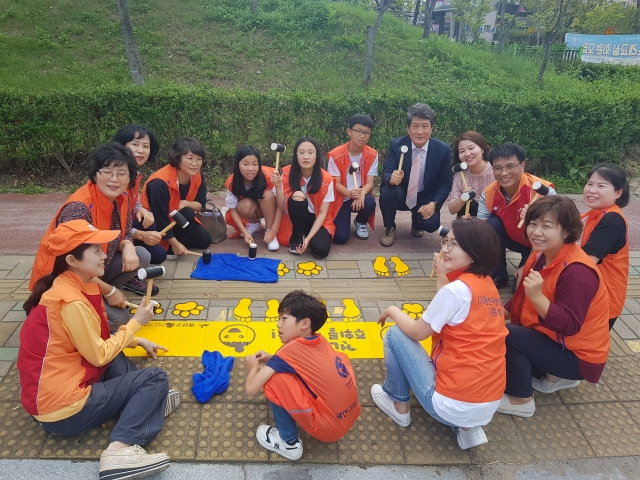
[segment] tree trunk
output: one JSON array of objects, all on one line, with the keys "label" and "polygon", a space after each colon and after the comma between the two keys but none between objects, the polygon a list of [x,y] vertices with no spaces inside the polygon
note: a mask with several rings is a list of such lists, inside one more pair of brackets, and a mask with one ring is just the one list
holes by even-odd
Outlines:
[{"label": "tree trunk", "polygon": [[385,3],[385,5],[380,7],[379,9],[377,18],[375,23],[373,27],[373,36],[377,32],[383,16],[388,7]]},{"label": "tree trunk", "polygon": [[506,7],[506,0],[501,0],[500,4],[501,6],[500,28],[498,36],[498,42],[496,50],[496,54],[501,54],[503,49],[507,34],[506,29],[505,19]]},{"label": "tree trunk", "polygon": [[542,84],[544,75],[548,62],[550,56],[551,46],[556,40],[560,31],[562,20],[566,12],[566,7],[568,3],[565,5],[564,0],[560,0],[558,14],[558,18],[555,25],[553,30],[547,34],[546,38],[546,42],[545,55],[538,76],[538,81]]},{"label": "tree trunk", "polygon": [[369,85],[371,79],[372,59],[373,44],[374,32],[373,27],[369,25],[365,28],[367,28],[367,48],[365,64],[364,77],[364,85],[367,86]]},{"label": "tree trunk", "polygon": [[421,5],[421,0],[416,0],[416,3],[414,11],[413,24],[415,27],[417,24],[417,20],[419,13],[419,12]]},{"label": "tree trunk", "polygon": [[251,12],[254,13],[255,13],[256,10],[258,5],[258,0],[252,0],[251,7]]},{"label": "tree trunk", "polygon": [[432,18],[433,12],[435,8],[436,2],[438,0],[426,0],[425,7],[425,15],[423,35],[422,38],[426,38],[430,35],[432,27]]},{"label": "tree trunk", "polygon": [[121,29],[129,64],[130,74],[132,82],[140,85],[144,85],[144,80],[142,66],[139,53],[133,32],[130,19],[128,4],[127,0],[116,0],[119,18],[121,23]]}]

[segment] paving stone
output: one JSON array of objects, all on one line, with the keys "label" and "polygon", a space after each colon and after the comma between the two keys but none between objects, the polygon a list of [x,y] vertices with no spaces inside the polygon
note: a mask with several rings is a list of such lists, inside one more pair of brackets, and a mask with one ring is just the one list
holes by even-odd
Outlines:
[{"label": "paving stone", "polygon": [[616,397],[606,384],[605,380],[601,379],[598,383],[593,384],[585,380],[581,381],[577,388],[564,389],[557,392],[561,398],[564,404],[571,404],[594,403],[611,401],[615,401]]},{"label": "paving stone", "polygon": [[[363,300],[382,300],[386,299],[391,300],[395,300],[402,297],[402,293],[395,280],[391,279],[363,279],[361,280],[354,280],[353,283],[359,297]],[[345,289],[343,286],[343,292]]]},{"label": "paving stone", "polygon": [[[2,256],[0,259],[0,269],[5,270],[11,270],[17,266],[21,261],[24,261],[22,256]],[[32,261],[33,264],[33,260]]]},{"label": "paving stone", "polygon": [[609,358],[604,371],[602,377],[615,396],[618,401],[635,401],[640,400],[640,359],[634,356],[620,357]]},{"label": "paving stone", "polygon": [[202,405],[186,404],[180,404],[172,414],[165,418],[163,429],[160,433],[150,444],[145,447],[148,453],[167,453],[172,460],[195,460],[197,441],[201,419]]},{"label": "paving stone", "polygon": [[328,272],[328,277],[331,278],[355,279],[361,278],[359,270],[333,270]]},{"label": "paving stone", "polygon": [[229,307],[224,307],[215,306],[208,308],[206,317],[207,321],[226,321],[230,319],[229,312]]},{"label": "paving stone", "polygon": [[13,346],[11,345],[5,345],[5,342],[7,342],[16,329],[22,323],[16,322],[0,322],[0,346]]},{"label": "paving stone", "polygon": [[535,402],[536,407],[540,406],[549,405],[558,405],[562,404],[562,400],[558,393],[559,392],[555,392],[550,394],[541,393],[534,390],[532,391]]},{"label": "paving stone", "polygon": [[513,417],[519,429],[522,433],[533,460],[542,461],[588,458],[596,456],[587,440],[580,430],[577,423],[571,415],[567,407],[563,405],[537,406],[535,414],[532,418]]},{"label": "paving stone", "polygon": [[598,457],[625,456],[640,455],[640,428],[619,402],[603,403],[569,406],[570,411],[593,450]]},{"label": "paving stone", "polygon": [[14,360],[17,358],[18,352],[18,348],[12,347],[0,347],[0,361],[7,361]]},{"label": "paving stone", "polygon": [[610,340],[611,338],[609,355],[610,357],[619,356],[626,356],[635,354],[632,349],[618,334],[614,329],[610,333]]},{"label": "paving stone", "polygon": [[621,315],[618,321],[616,321],[616,325],[621,321],[634,333],[636,337],[640,337],[640,321],[633,315]]},{"label": "paving stone", "polygon": [[[25,302],[17,302],[11,309],[11,310],[16,311],[24,311],[24,310],[23,306]],[[8,302],[11,303],[15,303],[13,302]]]},{"label": "paving stone", "polygon": [[336,261],[334,260],[327,260],[325,262],[327,270],[357,270],[359,267],[357,261],[353,260]]},{"label": "paving stone", "polygon": [[6,275],[5,279],[26,279],[30,278],[31,273],[31,269],[33,265],[33,261],[21,261]]},{"label": "paving stone", "polygon": [[[313,279],[310,284],[311,286],[312,292],[324,300],[329,300],[334,299],[341,300],[356,293],[354,282],[362,282],[365,280],[334,279]],[[376,280],[366,280],[368,282],[373,282]]]},{"label": "paving stone", "polygon": [[[10,338],[5,342],[3,346],[6,347],[12,347],[19,348],[20,344],[20,333],[23,323],[20,323],[14,331]],[[5,321],[4,324],[8,324]]]},{"label": "paving stone", "polygon": [[613,330],[620,335],[621,338],[626,339],[636,339],[639,337],[627,326],[622,317],[625,317],[625,315],[621,315],[621,318],[618,319],[614,325]]},{"label": "paving stone", "polygon": [[[246,297],[249,292],[251,299],[265,299],[265,284],[250,282],[223,281],[221,282],[208,282],[218,284],[217,295],[217,299],[233,299],[237,301],[238,299]],[[211,298],[216,298],[215,292]]]},{"label": "paving stone", "polygon": [[10,300],[13,296],[15,291],[24,283],[20,280],[0,280],[0,300]]},{"label": "paving stone", "polygon": [[[276,284],[265,284],[265,299],[276,299],[281,300],[285,295],[294,290],[302,290],[308,293],[312,293],[311,285],[317,282],[321,282],[324,280],[296,279],[280,279]],[[324,298],[321,295],[320,298]]]},{"label": "paving stone", "polygon": [[110,435],[112,430],[115,425],[115,420],[111,420],[106,423],[87,430],[78,435],[68,436],[63,436],[49,435],[42,449],[41,458],[51,458],[70,459],[74,460],[81,459],[91,459],[98,460],[103,450],[107,448],[110,443]]},{"label": "paving stone", "polygon": [[6,375],[13,365],[15,363],[12,361],[0,361],[0,380]]},{"label": "paving stone", "polygon": [[485,464],[495,462],[516,463],[531,462],[531,456],[528,450],[523,436],[512,417],[508,415],[495,414],[489,425],[483,427],[488,439],[488,443],[468,450],[472,463],[477,464]]},{"label": "paving stone", "polygon": [[233,369],[230,374],[230,379],[228,389],[224,392],[218,395],[214,396],[212,400],[221,403],[265,403],[267,402],[266,398],[262,392],[251,397],[247,396],[245,392],[245,385],[247,373],[246,369],[244,367],[244,358],[235,358]]},{"label": "paving stone", "polygon": [[5,315],[14,309],[16,305],[20,304],[21,307],[22,303],[23,302],[7,301],[0,301],[0,320],[2,320]]},{"label": "paving stone", "polygon": [[173,279],[190,279],[190,276],[196,265],[197,259],[192,260],[193,256],[190,256],[190,259],[186,261],[181,261],[177,262],[175,271],[173,275]]},{"label": "paving stone", "polygon": [[640,305],[635,299],[627,298],[625,301],[625,306],[629,311],[632,314],[640,314]]},{"label": "paving stone", "polygon": [[26,319],[26,312],[24,311],[9,311],[4,317],[1,322],[14,322],[12,323],[20,322],[24,322]]},{"label": "paving stone", "polygon": [[[339,464],[338,446],[336,442],[322,442],[312,437],[303,430],[299,428],[299,436],[303,444],[304,453],[299,462],[310,463]],[[269,452],[269,462],[287,463],[289,461],[274,452]],[[271,418],[271,425],[276,425]]]},{"label": "paving stone", "polygon": [[427,277],[411,278],[404,278],[398,278],[396,281],[401,291],[401,296],[395,298],[403,298],[406,300],[425,301],[434,297],[436,293],[436,279]]},{"label": "paving stone", "polygon": [[362,310],[362,314],[363,320],[368,321],[377,322],[377,320],[381,314],[381,310],[378,308],[363,307],[361,310]]},{"label": "paving stone", "polygon": [[181,403],[198,403],[190,390],[193,385],[192,376],[193,374],[204,370],[200,357],[167,357],[158,357],[157,361],[148,357],[144,363],[145,367],[155,366],[166,371],[169,378],[169,384],[171,389],[178,389],[181,394]]},{"label": "paving stone", "polygon": [[38,458],[42,450],[47,434],[24,409],[20,402],[8,402],[6,398],[2,397],[3,403],[0,404],[0,458]]},{"label": "paving stone", "polygon": [[362,406],[371,406],[376,408],[370,393],[372,385],[377,384],[383,384],[386,373],[383,360],[375,359],[352,359],[351,362],[354,372],[358,389],[358,397]]},{"label": "paving stone", "polygon": [[378,276],[373,269],[373,262],[370,260],[358,260],[357,263],[361,278],[377,278]]},{"label": "paving stone", "polygon": [[0,399],[4,402],[20,402],[20,393],[19,374],[14,361],[7,360],[3,362],[7,362],[11,363],[10,367],[6,372],[0,384]]}]

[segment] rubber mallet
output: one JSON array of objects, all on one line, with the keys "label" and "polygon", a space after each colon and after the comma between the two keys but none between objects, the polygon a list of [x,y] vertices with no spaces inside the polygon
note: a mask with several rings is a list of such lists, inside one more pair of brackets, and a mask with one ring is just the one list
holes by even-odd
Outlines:
[{"label": "rubber mallet", "polygon": [[[139,306],[134,303],[126,301],[125,302],[125,306],[132,308],[136,308],[136,310]],[[151,299],[152,304],[153,303],[155,304],[153,305],[157,305],[159,303]]]},{"label": "rubber mallet", "polygon": [[[532,190],[536,192],[534,196],[530,201],[529,206],[542,196],[546,196],[549,192],[549,188],[540,182],[537,181],[532,184]],[[517,227],[521,229],[524,223],[524,218],[520,220],[520,221]]]},{"label": "rubber mallet", "polygon": [[186,228],[189,224],[189,222],[181,213],[175,210],[170,213],[170,218],[171,216],[173,220],[169,225],[159,232],[160,234],[164,234],[176,225],[179,225],[182,229]]},{"label": "rubber mallet", "polygon": [[398,171],[401,171],[402,169],[403,161],[405,153],[409,152],[408,151],[408,147],[404,145],[400,147],[400,151],[401,153],[399,161]]},{"label": "rubber mallet", "polygon": [[349,173],[353,175],[354,186],[354,190],[358,188],[358,185],[356,173],[359,169],[359,164],[356,162],[352,162],[349,168]]},{"label": "rubber mallet", "polygon": [[138,277],[142,280],[147,280],[146,305],[148,305],[151,299],[153,283],[154,279],[162,276],[165,274],[165,270],[164,266],[152,266],[145,268],[140,268],[138,271]]},{"label": "rubber mallet", "polygon": [[460,197],[462,201],[466,202],[465,209],[465,217],[463,218],[469,218],[470,214],[470,210],[471,200],[476,197],[477,193],[475,190],[471,190],[464,192]]},{"label": "rubber mallet", "polygon": [[457,164],[452,167],[452,171],[455,173],[459,173],[463,183],[465,190],[468,190],[469,188],[463,173],[464,170],[467,170],[468,166],[466,162],[462,162],[462,163]]},{"label": "rubber mallet", "polygon": [[201,253],[189,251],[187,251],[187,254],[192,255],[198,256],[203,258],[203,263],[207,265],[211,263],[211,251],[207,249]]},{"label": "rubber mallet", "polygon": [[[437,231],[436,233],[443,239],[447,236],[451,228],[445,227],[441,225]],[[436,273],[436,269],[434,268],[433,268],[430,275],[430,279],[434,277]],[[441,258],[442,256],[442,248],[438,254]]]},{"label": "rubber mallet", "polygon": [[276,157],[275,170],[278,171],[279,169],[279,163],[280,153],[284,153],[286,150],[286,146],[282,144],[276,143],[272,143],[271,146],[271,150],[276,152]]}]

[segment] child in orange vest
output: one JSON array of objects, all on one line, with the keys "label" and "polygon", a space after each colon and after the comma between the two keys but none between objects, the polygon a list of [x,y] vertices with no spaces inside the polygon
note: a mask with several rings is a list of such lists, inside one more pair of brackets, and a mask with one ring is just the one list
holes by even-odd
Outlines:
[{"label": "child in orange vest", "polygon": [[[262,446],[290,460],[297,460],[302,456],[303,447],[297,432],[296,422],[311,436],[325,442],[335,442],[346,434],[360,414],[361,407],[357,397],[356,381],[349,359],[342,353],[334,351],[328,341],[316,332],[325,324],[327,317],[326,307],[317,299],[297,289],[285,296],[279,307],[278,334],[284,345],[273,356],[261,351],[245,359],[245,367],[248,371],[245,387],[247,395],[252,396],[257,394],[264,385],[264,394],[270,402],[276,426],[262,425],[257,428],[256,437]],[[260,369],[260,362],[266,365]]]},{"label": "child in orange vest", "polygon": [[235,157],[233,169],[233,174],[229,176],[225,183],[227,191],[226,202],[228,209],[226,216],[226,223],[235,228],[237,232],[235,236],[243,236],[247,244],[255,243],[252,235],[261,230],[261,218],[265,218],[266,231],[263,239],[269,251],[276,251],[280,248],[276,236],[281,222],[283,213],[276,203],[276,188],[271,181],[271,177],[274,171],[271,167],[263,166],[260,153],[254,145],[245,145],[238,148]]}]

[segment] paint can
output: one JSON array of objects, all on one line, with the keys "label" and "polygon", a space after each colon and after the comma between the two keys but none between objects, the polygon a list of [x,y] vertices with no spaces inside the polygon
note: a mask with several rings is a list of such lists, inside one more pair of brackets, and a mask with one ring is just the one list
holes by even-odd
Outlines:
[{"label": "paint can", "polygon": [[257,244],[253,243],[251,243],[249,247],[249,255],[248,255],[250,260],[254,260],[256,258],[257,252]]}]

